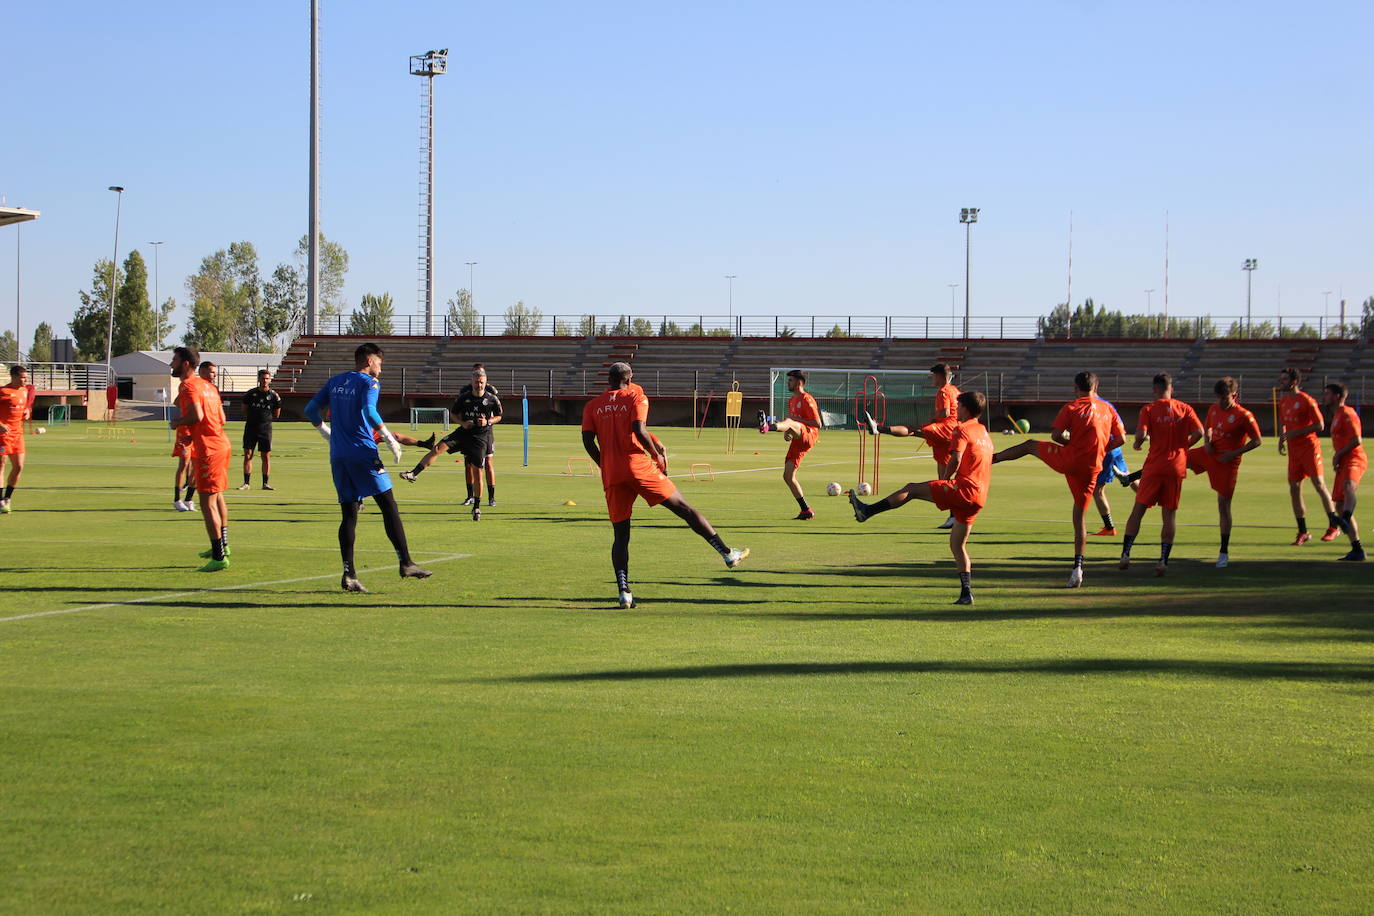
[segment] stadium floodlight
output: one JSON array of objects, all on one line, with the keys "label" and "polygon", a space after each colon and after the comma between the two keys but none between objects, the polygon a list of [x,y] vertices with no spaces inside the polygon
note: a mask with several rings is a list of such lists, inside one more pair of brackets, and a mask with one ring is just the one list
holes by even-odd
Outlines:
[{"label": "stadium floodlight", "polygon": [[115,296],[115,288],[117,284],[117,259],[120,216],[124,187],[118,186],[109,186],[108,191],[116,192],[117,200],[117,208],[114,238],[114,253],[112,261],[112,273],[110,281],[110,298],[107,335],[107,384],[113,384],[114,380],[112,368],[112,343],[114,320]]},{"label": "stadium floodlight", "polygon": [[1251,300],[1252,282],[1253,271],[1257,269],[1258,265],[1257,259],[1250,258],[1244,260],[1242,268],[1246,273],[1247,277],[1247,298],[1246,321],[1246,335],[1249,336],[1251,331]]},{"label": "stadium floodlight", "polygon": [[723,275],[726,280],[727,278],[728,286],[727,313],[731,326],[732,334],[733,332],[733,281],[739,275]]},{"label": "stadium floodlight", "polygon": [[420,128],[421,141],[420,154],[422,170],[420,188],[420,214],[419,293],[420,303],[425,315],[425,335],[432,335],[434,322],[434,286],[433,277],[434,255],[434,211],[433,202],[434,180],[434,99],[433,78],[446,72],[448,49],[430,51],[409,57],[409,74],[425,78],[422,86]]},{"label": "stadium floodlight", "polygon": [[969,337],[971,303],[970,286],[971,254],[971,225],[977,222],[980,208],[962,208],[960,214],[960,223],[966,226],[966,274],[964,286],[965,290],[965,311],[963,333],[965,340]]},{"label": "stadium floodlight", "polygon": [[475,308],[474,273],[474,268],[479,262],[475,261],[465,262],[469,269],[469,304]]}]

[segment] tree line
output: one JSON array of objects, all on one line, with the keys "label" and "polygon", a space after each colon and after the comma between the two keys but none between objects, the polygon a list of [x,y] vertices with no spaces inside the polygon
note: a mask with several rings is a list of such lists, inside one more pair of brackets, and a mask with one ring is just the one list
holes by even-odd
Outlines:
[{"label": "tree line", "polygon": [[1210,317],[1192,318],[1171,317],[1166,319],[1161,315],[1127,314],[1096,305],[1090,297],[1070,312],[1067,304],[1061,303],[1047,316],[1038,319],[1040,334],[1047,337],[1200,338],[1228,337],[1233,338],[1357,339],[1374,329],[1374,296],[1364,300],[1359,320],[1327,325],[1323,328],[1306,323],[1278,325],[1268,320],[1250,322],[1248,328],[1244,320],[1234,320],[1224,331]]}]

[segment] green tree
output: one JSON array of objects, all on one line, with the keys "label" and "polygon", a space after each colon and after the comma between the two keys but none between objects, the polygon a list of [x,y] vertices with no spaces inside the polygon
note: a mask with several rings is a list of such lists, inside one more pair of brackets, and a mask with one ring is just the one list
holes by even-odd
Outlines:
[{"label": "green tree", "polygon": [[41,322],[35,327],[33,341],[29,353],[29,360],[36,362],[52,362],[52,344],[53,336],[51,326],[46,322]]},{"label": "green tree", "polygon": [[554,336],[567,337],[575,336],[575,331],[572,325],[566,321],[561,319],[556,319],[554,326]]},{"label": "green tree", "polygon": [[95,262],[90,289],[77,292],[80,303],[68,325],[76,346],[78,362],[104,362],[106,355],[111,288],[115,281],[113,260],[101,259]]},{"label": "green tree", "polygon": [[305,311],[307,296],[306,282],[297,269],[290,264],[279,263],[263,286],[262,325],[264,334],[270,338],[276,338],[297,327]]},{"label": "green tree", "polygon": [[156,310],[154,315],[155,329],[153,349],[158,350],[167,349],[166,339],[172,329],[172,317],[176,307],[176,300],[169,296]]},{"label": "green tree", "polygon": [[388,292],[379,296],[369,293],[363,296],[359,307],[351,313],[348,334],[379,336],[389,336],[394,332],[394,306],[392,298]]},{"label": "green tree", "polygon": [[608,335],[608,327],[604,324],[597,326],[594,315],[583,315],[577,327],[577,332],[578,336],[591,337],[599,334],[603,336]]},{"label": "green tree", "polygon": [[850,336],[837,322],[830,330],[826,332],[824,336],[828,338],[845,338]]},{"label": "green tree", "polygon": [[532,336],[537,334],[543,318],[542,310],[535,307],[529,307],[521,300],[506,309],[504,315],[505,323],[504,336]]},{"label": "green tree", "polygon": [[684,336],[684,332],[676,322],[670,321],[665,318],[659,328],[659,336],[664,337],[671,337]]},{"label": "green tree", "polygon": [[[345,303],[344,288],[349,265],[349,253],[339,244],[329,240],[321,233],[319,243],[319,276],[320,322],[331,320],[342,314]],[[308,285],[308,251],[309,239],[308,234],[302,236],[297,247],[295,258],[302,289]],[[303,297],[300,313],[291,324],[292,329],[303,327],[306,304]]]},{"label": "green tree", "polygon": [[481,317],[473,304],[471,290],[461,287],[453,297],[448,300],[447,323],[449,334],[457,336],[479,336],[483,333]]},{"label": "green tree", "polygon": [[654,332],[654,327],[651,321],[645,318],[637,318],[632,321],[631,334],[634,336],[646,337],[653,336]]},{"label": "green tree", "polygon": [[[14,333],[7,329],[0,336],[0,362],[11,363],[21,362],[18,343]],[[8,381],[7,375],[4,381]]]},{"label": "green tree", "polygon": [[134,249],[127,256],[123,266],[123,278],[116,295],[114,319],[113,355],[120,355],[152,348],[155,341],[155,318],[148,294],[148,279],[146,264],[138,250]]}]

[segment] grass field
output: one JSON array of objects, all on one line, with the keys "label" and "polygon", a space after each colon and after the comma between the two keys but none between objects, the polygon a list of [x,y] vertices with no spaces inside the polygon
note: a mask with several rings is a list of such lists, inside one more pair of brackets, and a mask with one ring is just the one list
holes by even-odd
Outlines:
[{"label": "grass field", "polygon": [[[172,512],[166,434],[149,424],[129,439],[97,440],[80,424],[30,439],[29,469],[0,528],[0,773],[0,911],[17,913],[534,912],[793,912],[797,911],[1369,913],[1374,895],[1374,568],[1334,562],[1346,542],[1294,547],[1282,467],[1270,444],[1244,459],[1229,570],[1216,570],[1215,503],[1203,480],[1188,481],[1170,576],[1154,579],[1158,514],[1148,516],[1131,572],[1115,570],[1119,541],[1092,544],[1085,589],[1063,589],[1072,552],[1063,483],[1033,458],[995,468],[990,501],[971,538],[977,606],[953,608],[957,585],[934,507],[918,504],[856,525],[843,501],[822,496],[825,482],[854,483],[855,435],[828,432],[802,469],[818,518],[803,524],[777,475],[784,443],[746,430],[729,458],[719,431],[660,430],[678,475],[693,461],[711,461],[717,479],[679,483],[731,544],[754,553],[734,572],[666,510],[637,509],[631,570],[640,609],[617,611],[599,483],[563,474],[566,457],[581,454],[575,428],[535,428],[530,468],[520,469],[518,427],[498,429],[499,505],[474,524],[460,508],[462,471],[447,459],[399,493],[412,548],[434,577],[401,582],[375,510],[360,519],[357,561],[372,595],[341,594],[326,448],[306,426],[279,429],[272,492],[230,492],[232,569],[198,575],[205,538],[198,515]],[[932,461],[886,439],[881,489],[932,476]],[[1120,527],[1130,507],[1124,490],[1111,487]]]}]

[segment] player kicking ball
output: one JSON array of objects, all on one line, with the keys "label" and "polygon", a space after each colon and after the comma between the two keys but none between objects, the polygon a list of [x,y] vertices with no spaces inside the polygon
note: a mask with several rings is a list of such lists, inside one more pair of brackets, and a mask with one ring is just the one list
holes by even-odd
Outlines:
[{"label": "player kicking ball", "polygon": [[1325,484],[1321,451],[1318,435],[1323,430],[1324,420],[1315,399],[1301,390],[1301,371],[1293,366],[1280,371],[1278,387],[1284,393],[1279,403],[1279,416],[1283,429],[1278,435],[1278,452],[1288,457],[1288,478],[1291,504],[1298,531],[1292,546],[1301,546],[1312,540],[1307,528],[1301,484],[1304,479],[1310,479],[1326,513],[1331,526],[1345,531],[1346,523],[1336,513],[1332,498]]},{"label": "player kicking ball", "polygon": [[796,471],[805,456],[817,443],[821,426],[819,409],[816,400],[804,390],[807,379],[805,371],[794,369],[786,374],[786,384],[791,395],[788,404],[788,417],[771,422],[760,410],[758,416],[758,429],[761,434],[779,430],[790,444],[785,458],[782,479],[798,503],[800,512],[794,520],[810,520],[816,515],[806,501],[802,488],[796,478]]},{"label": "player kicking ball", "polygon": [[664,505],[716,550],[730,570],[738,567],[749,554],[748,548],[730,549],[705,517],[685,501],[666,473],[666,457],[662,444],[647,432],[649,401],[642,388],[632,383],[632,369],[627,363],[617,362],[608,367],[608,390],[587,403],[582,418],[582,441],[589,458],[599,466],[613,535],[611,557],[621,609],[636,607],[628,576],[632,510],[636,498],[643,498],[649,506]]},{"label": "player kicking ball", "polygon": [[871,504],[862,503],[852,489],[848,494],[856,521],[861,523],[876,514],[900,507],[912,499],[928,501],[948,512],[955,521],[950,531],[949,547],[959,573],[960,593],[954,604],[972,605],[974,601],[971,585],[971,564],[967,549],[967,540],[976,516],[985,505],[990,479],[993,445],[985,427],[978,420],[986,405],[985,396],[976,390],[959,394],[956,403],[957,424],[951,437],[949,462],[942,479],[908,484],[883,499]]},{"label": "player kicking ball", "polygon": [[[943,363],[937,363],[930,368],[930,381],[935,388],[934,409],[930,419],[924,426],[914,428],[898,425],[878,424],[871,415],[865,414],[863,420],[872,435],[884,434],[900,437],[921,436],[930,447],[939,479],[944,479],[949,463],[951,438],[957,425],[957,398],[961,391],[951,383],[953,368]],[[955,516],[951,515],[937,528],[948,529],[954,526]]]},{"label": "player kicking ball", "polygon": [[1052,425],[1051,442],[1026,440],[995,454],[992,459],[993,464],[1033,454],[1051,468],[1063,475],[1073,500],[1072,521],[1074,532],[1074,560],[1067,587],[1076,588],[1082,586],[1087,537],[1085,513],[1093,495],[1106,453],[1124,443],[1124,429],[1116,412],[1108,403],[1094,396],[1098,381],[1095,373],[1078,372],[1074,379],[1076,398],[1062,407]]},{"label": "player kicking ball", "polygon": [[[305,407],[306,417],[330,444],[330,463],[342,516],[338,532],[343,571],[340,585],[344,591],[362,593],[369,591],[358,581],[354,560],[357,520],[362,499],[371,496],[381,512],[386,533],[396,553],[401,578],[428,578],[432,573],[416,565],[410,554],[403,524],[388,475],[381,460],[374,437],[375,430],[387,444],[396,461],[400,461],[401,445],[385,426],[377,410],[380,387],[378,380],[383,363],[383,350],[373,342],[361,344],[355,351],[355,370],[333,376]],[[324,423],[322,413],[327,408],[330,413],[330,423]]]},{"label": "player kicking ball", "polygon": [[1145,512],[1155,505],[1160,506],[1162,519],[1160,557],[1155,569],[1155,576],[1163,576],[1167,570],[1176,530],[1176,514],[1187,469],[1187,452],[1203,435],[1203,425],[1190,405],[1172,398],[1172,378],[1167,372],[1153,377],[1154,401],[1141,409],[1132,447],[1138,451],[1148,437],[1150,448],[1140,474],[1140,486],[1132,512],[1128,520],[1119,565],[1120,570],[1129,569],[1131,549],[1138,535]]},{"label": "player kicking ball", "polygon": [[[412,483],[441,455],[450,451],[457,451],[463,456],[468,494],[480,493],[481,475],[493,445],[492,426],[502,421],[502,407],[498,397],[486,386],[486,371],[479,366],[472,373],[472,384],[464,387],[449,411],[458,424],[456,429],[432,448],[410,472],[401,472],[402,479]],[[473,499],[471,503],[471,516],[474,521],[481,520],[480,499]]]},{"label": "player kicking ball", "polygon": [[[1346,404],[1347,391],[1344,385],[1334,382],[1324,388],[1324,403],[1332,411],[1331,440],[1334,451],[1333,461],[1336,471],[1332,494],[1337,503],[1338,520],[1345,522],[1345,531],[1350,539],[1351,551],[1338,559],[1346,561],[1362,561],[1366,559],[1354,514],[1359,483],[1367,467],[1367,456],[1362,444],[1362,425],[1358,412]],[[1334,540],[1336,530],[1333,526],[1321,540]]]},{"label": "player kicking ball", "polygon": [[1187,468],[1195,474],[1207,473],[1210,486],[1217,495],[1220,536],[1220,545],[1216,568],[1227,568],[1229,561],[1229,540],[1232,528],[1231,504],[1235,491],[1242,455],[1261,446],[1261,433],[1254,414],[1239,404],[1236,398],[1238,386],[1234,378],[1226,375],[1213,385],[1218,402],[1210,406],[1206,416],[1204,445],[1187,451]]}]

